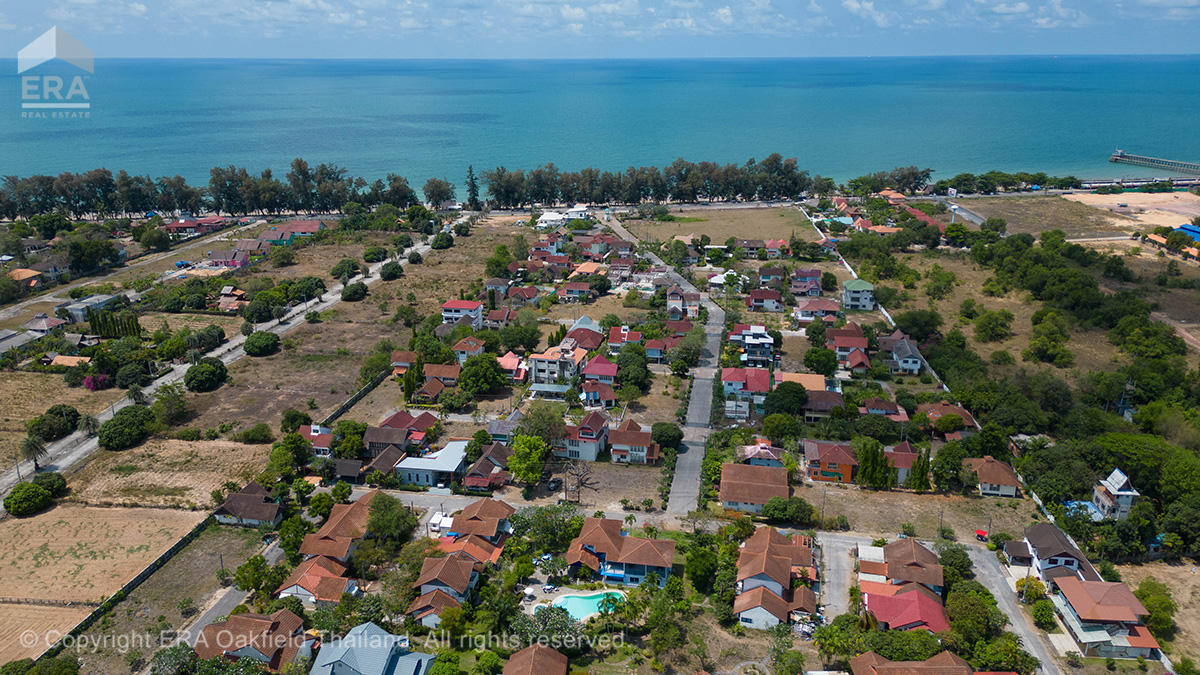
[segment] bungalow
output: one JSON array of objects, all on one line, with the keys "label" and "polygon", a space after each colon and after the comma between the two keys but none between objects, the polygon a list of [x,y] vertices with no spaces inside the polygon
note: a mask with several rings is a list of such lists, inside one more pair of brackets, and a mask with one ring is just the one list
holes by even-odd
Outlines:
[{"label": "bungalow", "polygon": [[515,513],[516,509],[504,502],[495,499],[485,498],[476,501],[463,508],[453,519],[451,536],[460,537],[471,535],[480,537],[494,545],[501,544],[513,531],[509,518]]},{"label": "bungalow", "polygon": [[790,373],[776,370],[774,374],[774,378],[773,389],[779,387],[782,382],[793,382],[802,385],[809,392],[823,392],[827,391],[828,384],[825,376],[813,373]]},{"label": "bungalow", "polygon": [[721,379],[726,399],[732,396],[740,400],[752,402],[756,412],[761,413],[763,404],[766,396],[771,390],[769,371],[759,368],[722,368]]},{"label": "bungalow", "polygon": [[282,609],[270,615],[248,613],[231,615],[224,621],[213,622],[204,627],[194,646],[194,651],[199,659],[205,661],[219,657],[232,661],[247,659],[257,662],[272,672],[278,672],[298,659],[305,660],[310,659],[319,638],[305,633],[302,619],[288,609]]},{"label": "bungalow", "polygon": [[280,599],[291,597],[299,598],[305,607],[310,609],[327,607],[338,604],[344,594],[360,597],[361,593],[355,580],[345,577],[347,567],[338,561],[322,556],[317,556],[301,562],[275,591]]},{"label": "bungalow", "polygon": [[555,442],[553,450],[556,456],[587,461],[595,461],[600,452],[606,448],[609,433],[608,420],[598,412],[591,412],[583,419],[578,426],[568,425],[564,439]]},{"label": "bungalow", "polygon": [[466,336],[451,348],[460,364],[465,364],[470,357],[484,354],[485,344],[483,340],[474,336]]},{"label": "bungalow", "polygon": [[504,370],[509,381],[515,383],[520,383],[524,382],[528,374],[525,362],[513,352],[509,351],[503,356],[498,359],[500,366]]},{"label": "bungalow", "polygon": [[36,313],[32,319],[20,325],[18,328],[29,331],[40,336],[46,336],[55,329],[66,324],[65,320],[49,316],[45,313]]},{"label": "bungalow", "polygon": [[642,333],[639,331],[632,330],[627,326],[624,325],[612,327],[609,332],[608,347],[609,354],[618,354],[626,344],[640,344],[642,341]]},{"label": "bungalow", "polygon": [[890,420],[897,423],[906,423],[909,419],[906,410],[895,403],[887,401],[877,397],[865,399],[862,404],[858,409],[860,415],[877,415],[885,417]]},{"label": "bungalow", "polygon": [[35,290],[41,287],[43,282],[41,273],[35,270],[23,268],[18,268],[7,273],[7,276],[18,284],[22,289],[29,290]]},{"label": "bungalow", "polygon": [[457,363],[452,364],[426,364],[423,368],[423,375],[426,383],[436,380],[446,387],[453,387],[457,385],[457,380],[461,373],[461,366]]},{"label": "bungalow", "polygon": [[885,593],[863,593],[863,600],[866,612],[875,618],[881,630],[924,630],[934,634],[949,629],[949,620],[940,598],[920,585],[911,584],[904,587],[891,596]]},{"label": "bungalow", "polygon": [[222,287],[222,288],[217,300],[218,310],[237,312],[250,303],[246,299],[246,292],[231,285]]},{"label": "bungalow", "polygon": [[[599,355],[590,360],[581,372],[584,379],[590,381],[594,381],[612,386],[617,381],[618,366],[601,355]],[[618,330],[614,327],[614,331]]]},{"label": "bungalow", "polygon": [[501,308],[488,312],[485,316],[485,328],[493,330],[498,330],[508,326],[516,322],[518,314],[515,310],[508,308]]},{"label": "bungalow", "polygon": [[[524,261],[514,261],[508,264],[507,269],[510,274],[516,279],[524,279],[531,275],[540,273],[545,268],[545,263],[535,257],[535,253],[531,253],[531,259]],[[510,298],[512,294],[510,289]]]},{"label": "bungalow", "polygon": [[435,660],[435,655],[410,651],[408,637],[389,634],[373,623],[367,622],[353,628],[341,639],[336,638],[322,646],[310,670],[310,675],[422,675],[430,671]]},{"label": "bungalow", "polygon": [[924,661],[891,661],[872,651],[858,655],[850,660],[851,675],[974,675],[974,670],[965,660],[949,651],[943,651]]},{"label": "bungalow", "polygon": [[446,301],[442,306],[442,314],[443,324],[452,324],[464,318],[468,319],[473,329],[477,331],[483,328],[483,304],[477,301],[459,300]]},{"label": "bungalow", "polygon": [[572,329],[567,333],[566,338],[574,342],[577,347],[581,348],[586,352],[593,352],[598,350],[605,341],[604,334],[590,328],[581,327]]},{"label": "bungalow", "polygon": [[782,460],[785,454],[783,448],[774,447],[768,439],[758,437],[752,445],[741,446],[737,449],[736,458],[739,462],[757,466],[784,467]]},{"label": "bungalow", "polygon": [[786,468],[727,463],[723,463],[719,489],[719,498],[724,508],[752,513],[760,513],[764,504],[772,497],[789,497],[788,474]]},{"label": "bungalow", "polygon": [[975,432],[978,426],[973,416],[964,408],[944,401],[937,403],[924,403],[918,405],[917,412],[926,414],[931,426],[941,418],[951,415],[959,416],[963,423],[963,429],[959,432],[952,432],[946,435],[948,439],[959,438]]},{"label": "bungalow", "polygon": [[250,258],[248,253],[244,251],[231,250],[218,250],[210,252],[208,256],[208,261],[211,265],[220,267],[237,268],[244,267],[250,263]]},{"label": "bungalow", "polygon": [[575,345],[574,339],[566,338],[560,345],[551,347],[542,353],[534,354],[529,357],[529,366],[531,370],[531,381],[536,384],[556,384],[560,379],[566,382],[573,380],[577,376],[586,362],[587,351]]},{"label": "bungalow", "polygon": [[1008,497],[1015,498],[1020,496],[1020,482],[1015,472],[1009,464],[999,461],[989,455],[982,458],[964,458],[963,466],[976,474],[979,492],[983,496]]},{"label": "bungalow", "polygon": [[582,384],[580,397],[585,406],[599,406],[609,410],[618,404],[618,398],[611,385],[606,383],[594,380],[587,380]]},{"label": "bungalow", "polygon": [[766,248],[764,240],[752,239],[735,239],[734,248],[740,248],[750,255],[755,255],[760,251]]},{"label": "bungalow", "polygon": [[468,441],[450,441],[443,448],[422,456],[404,458],[395,466],[395,474],[403,484],[449,487],[462,473]]},{"label": "bungalow", "polygon": [[548,646],[536,642],[530,646],[511,655],[504,667],[503,675],[567,675],[569,668],[569,661],[567,657]]},{"label": "bungalow", "polygon": [[778,290],[762,290],[751,290],[745,300],[746,307],[752,311],[775,312],[784,312],[784,307],[782,297]]},{"label": "bungalow", "polygon": [[889,463],[896,471],[896,481],[899,486],[907,484],[911,470],[918,456],[917,450],[906,440],[894,446],[885,447],[884,453]]},{"label": "bungalow", "polygon": [[809,390],[809,401],[803,406],[805,423],[813,424],[825,419],[831,418],[833,410],[844,406],[844,398],[840,392],[823,390]]},{"label": "bungalow", "polygon": [[758,270],[759,281],[761,286],[776,286],[781,284],[787,273],[784,268],[763,267]]},{"label": "bungalow", "polygon": [[562,301],[567,302],[589,302],[592,298],[593,292],[589,283],[585,282],[573,282],[567,281],[556,292],[557,297]]},{"label": "bungalow", "polygon": [[415,417],[406,411],[399,411],[384,420],[380,425],[382,427],[396,429],[405,429],[414,434],[423,434],[440,422],[438,418],[429,412],[423,412]]},{"label": "bungalow", "polygon": [[694,326],[693,322],[685,320],[676,320],[674,321],[668,321],[664,322],[664,329],[673,336],[678,337],[684,337],[692,330]]},{"label": "bungalow", "polygon": [[393,376],[400,376],[405,374],[416,363],[417,359],[416,353],[412,351],[403,351],[397,350],[392,352],[390,364],[393,370]]},{"label": "bungalow", "polygon": [[858,462],[854,451],[849,442],[811,440],[807,438],[801,442],[804,452],[805,473],[810,480],[846,484],[852,483]]},{"label": "bungalow", "polygon": [[834,301],[822,298],[812,298],[814,299],[801,300],[797,303],[792,313],[797,322],[801,324],[808,324],[818,320],[822,321],[828,326],[834,323],[841,314],[840,305]]},{"label": "bungalow", "polygon": [[257,528],[263,525],[278,526],[282,519],[283,510],[281,505],[271,500],[269,492],[255,482],[250,482],[239,492],[228,495],[225,500],[213,513],[215,520],[220,524],[244,526]]},{"label": "bungalow", "polygon": [[289,243],[294,237],[310,237],[325,229],[325,225],[322,221],[316,220],[293,220],[289,221],[279,228],[278,232],[283,233]]},{"label": "bungalow", "polygon": [[764,245],[767,251],[767,255],[768,259],[777,259],[782,257],[788,253],[788,242],[781,239],[767,239]]},{"label": "bungalow", "polygon": [[[435,629],[441,624],[441,614],[449,607],[461,607],[461,603],[444,591],[437,589],[416,598],[406,610],[406,614],[415,621],[428,628]],[[464,554],[464,558],[470,559]]]},{"label": "bungalow", "polygon": [[544,211],[538,215],[536,223],[537,229],[544,230],[557,228],[565,225],[568,221],[566,214],[554,211]]},{"label": "bungalow", "polygon": [[654,465],[658,461],[660,454],[660,447],[653,442],[651,432],[644,429],[631,418],[609,433],[608,441],[613,463],[644,464]]},{"label": "bungalow", "polygon": [[676,544],[674,540],[627,537],[622,531],[622,520],[589,517],[585,520],[579,535],[571,544],[567,551],[566,558],[570,572],[578,577],[584,566],[604,581],[636,587],[652,575],[656,577],[659,585],[664,587],[671,574]]},{"label": "bungalow", "polygon": [[363,434],[362,439],[367,456],[374,458],[390,448],[395,448],[401,452],[408,448],[409,442],[409,430],[401,428],[381,427],[368,426]]},{"label": "bungalow", "polygon": [[1073,577],[1058,580],[1059,593],[1050,597],[1057,611],[1084,656],[1101,658],[1158,659],[1160,646],[1144,624],[1142,619],[1150,614],[1123,582],[1083,581]]},{"label": "bungalow", "polygon": [[870,282],[859,279],[852,279],[843,283],[842,306],[849,311],[871,311],[875,310],[874,287]]},{"label": "bungalow", "polygon": [[367,527],[370,505],[379,490],[372,490],[350,504],[336,504],[324,525],[314,533],[305,535],[298,552],[306,558],[322,556],[345,563],[367,533]]},{"label": "bungalow", "polygon": [[463,484],[468,490],[491,490],[506,484],[510,479],[510,475],[507,469],[507,463],[512,451],[503,443],[495,442],[484,447],[478,460],[467,469],[464,475]]},{"label": "bungalow", "polygon": [[253,259],[261,258],[269,253],[272,247],[269,241],[261,239],[245,239],[237,241],[232,248],[237,251],[243,251]]},{"label": "bungalow", "polygon": [[683,338],[677,336],[673,336],[662,339],[652,339],[645,342],[646,355],[649,360],[656,363],[660,363],[668,360],[671,350],[675,349],[681,343]]},{"label": "bungalow", "polygon": [[532,285],[528,286],[515,286],[509,289],[507,297],[510,304],[513,308],[518,308],[527,305],[532,304],[536,302],[539,294],[537,287]]},{"label": "bungalow", "polygon": [[195,219],[187,218],[181,218],[158,227],[174,239],[179,239],[191,237],[201,234],[206,233],[201,231],[205,226],[201,226]]}]

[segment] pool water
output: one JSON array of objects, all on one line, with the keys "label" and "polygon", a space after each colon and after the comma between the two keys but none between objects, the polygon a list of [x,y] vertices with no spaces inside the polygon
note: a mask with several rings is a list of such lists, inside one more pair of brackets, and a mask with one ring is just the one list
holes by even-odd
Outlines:
[{"label": "pool water", "polygon": [[564,608],[572,618],[582,621],[593,615],[598,613],[601,602],[607,597],[624,598],[624,593],[619,591],[609,591],[586,595],[568,595],[560,597],[553,601],[552,606]]}]

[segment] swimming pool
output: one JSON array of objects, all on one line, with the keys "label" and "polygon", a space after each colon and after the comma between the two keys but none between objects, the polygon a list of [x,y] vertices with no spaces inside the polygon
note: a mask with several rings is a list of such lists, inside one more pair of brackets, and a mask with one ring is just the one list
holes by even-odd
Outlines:
[{"label": "swimming pool", "polygon": [[552,606],[564,608],[571,617],[579,621],[583,621],[599,612],[600,603],[607,597],[614,597],[620,599],[625,598],[625,593],[621,591],[607,591],[585,595],[567,595],[559,597],[552,602]]}]

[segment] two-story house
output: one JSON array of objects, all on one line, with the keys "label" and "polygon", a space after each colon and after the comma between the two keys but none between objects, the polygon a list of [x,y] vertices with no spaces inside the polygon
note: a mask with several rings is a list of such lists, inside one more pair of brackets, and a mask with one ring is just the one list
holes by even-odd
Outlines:
[{"label": "two-story house", "polygon": [[631,418],[623,423],[615,430],[609,432],[608,441],[613,463],[642,464],[656,464],[660,456],[660,448],[652,439],[652,435],[649,430],[645,430]]},{"label": "two-story house", "polygon": [[551,347],[544,352],[531,355],[528,361],[531,382],[538,384],[554,384],[560,381],[569,382],[579,375],[586,362],[587,351],[577,346],[574,340],[566,337],[558,346]]},{"label": "two-story house", "polygon": [[617,355],[626,344],[640,344],[643,338],[641,332],[636,330],[632,330],[626,325],[612,327],[609,332],[608,347],[609,354]]},{"label": "two-story house", "polygon": [[761,414],[766,395],[771,391],[769,371],[761,368],[722,368],[721,375],[722,386],[727,399],[732,395],[739,400],[751,402],[756,411]]},{"label": "two-story house", "polygon": [[475,331],[481,330],[483,326],[483,304],[477,301],[463,300],[449,300],[442,305],[442,319],[444,324],[453,324],[466,317]]},{"label": "two-story house", "polygon": [[745,299],[746,306],[751,311],[774,312],[784,312],[784,307],[782,297],[779,291],[767,289],[758,289],[750,291]]},{"label": "two-story house", "polygon": [[673,317],[685,317],[690,319],[698,317],[700,303],[700,293],[688,293],[678,286],[673,285],[668,288],[666,293],[667,313]]},{"label": "two-story house", "polygon": [[478,563],[466,554],[460,552],[439,558],[426,558],[423,563],[421,573],[412,585],[419,595],[408,608],[407,614],[427,627],[437,627],[441,623],[440,615],[446,608],[459,606],[468,600],[479,581]]},{"label": "two-story house", "polygon": [[557,289],[556,294],[560,301],[565,302],[589,302],[593,296],[593,292],[590,285],[586,282],[576,282],[566,281],[561,287]]},{"label": "two-story house", "polygon": [[805,472],[809,479],[815,481],[848,484],[852,483],[858,464],[854,450],[848,442],[805,439],[801,444],[804,452]]},{"label": "two-story house", "polygon": [[1058,580],[1059,593],[1049,596],[1059,615],[1084,656],[1096,658],[1157,659],[1161,657],[1159,644],[1142,621],[1150,614],[1123,582],[1085,581],[1070,576]]},{"label": "two-story house", "polygon": [[556,456],[587,461],[595,461],[597,457],[607,446],[609,432],[608,421],[600,412],[592,412],[583,419],[578,426],[567,425],[565,438],[555,442],[553,449]]},{"label": "two-story house", "polygon": [[891,374],[919,375],[925,366],[924,360],[917,346],[905,337],[894,342],[886,352],[888,357],[883,361]]},{"label": "two-story house", "polygon": [[827,327],[833,325],[841,314],[841,308],[837,302],[823,298],[813,298],[804,300],[799,300],[791,313],[798,324],[805,325],[818,321],[824,322]]},{"label": "two-story house", "polygon": [[781,623],[789,623],[815,614],[817,607],[816,596],[808,586],[795,582],[806,578],[814,582],[818,579],[811,548],[798,538],[790,538],[769,527],[761,527],[743,544],[739,553],[735,590],[734,613],[742,626],[765,630]]},{"label": "two-story house", "polygon": [[451,348],[460,364],[465,364],[470,357],[484,354],[485,344],[483,340],[475,336],[468,336],[463,338]]},{"label": "two-story house", "polygon": [[[1014,546],[1015,557],[1023,557],[1022,553],[1028,556],[1032,566],[1032,573],[1045,583],[1048,590],[1053,590],[1060,579],[1067,578],[1077,578],[1087,581],[1101,581],[1101,577],[1077,546],[1055,525],[1048,523],[1038,523],[1025,529],[1024,551]],[[1006,552],[1010,549],[1006,544]]]},{"label": "two-story house", "polygon": [[1134,489],[1128,477],[1119,469],[1114,469],[1107,478],[1101,479],[1093,489],[1092,503],[1103,517],[1122,521],[1128,517],[1135,502],[1140,495],[1138,491]]},{"label": "two-story house", "polygon": [[765,245],[768,259],[777,259],[782,257],[789,252],[789,247],[788,242],[782,239],[767,239]]},{"label": "two-story house", "polygon": [[536,286],[516,286],[512,287],[508,290],[507,299],[509,303],[513,308],[517,308],[536,303],[538,298],[539,292]]},{"label": "two-story house", "polygon": [[782,268],[770,267],[764,267],[759,269],[758,273],[760,286],[774,288],[780,286],[787,274],[786,270]]},{"label": "two-story house", "polygon": [[584,380],[600,382],[612,386],[616,384],[618,368],[616,364],[608,360],[604,356],[600,355],[590,360],[581,372]]},{"label": "two-story house", "polygon": [[566,559],[571,573],[577,577],[585,566],[591,574],[606,582],[636,587],[652,575],[656,576],[660,587],[665,585],[671,574],[676,544],[673,540],[626,537],[622,531],[622,521],[613,519],[586,518],[579,535],[568,548]]},{"label": "two-story house", "polygon": [[774,362],[774,339],[763,325],[757,325],[735,324],[734,328],[728,333],[728,340],[739,347],[742,352],[740,356],[744,366],[755,368],[769,368]]}]

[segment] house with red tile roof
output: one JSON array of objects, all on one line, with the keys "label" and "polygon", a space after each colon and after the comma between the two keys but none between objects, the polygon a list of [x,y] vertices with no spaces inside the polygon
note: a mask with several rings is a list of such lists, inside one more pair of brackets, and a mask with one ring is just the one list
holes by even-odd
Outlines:
[{"label": "house with red tile roof", "polygon": [[623,325],[621,326],[614,326],[609,330],[608,347],[609,353],[614,355],[619,353],[626,344],[640,344],[643,340],[641,331],[632,330],[627,326]]},{"label": "house with red tile roof", "polygon": [[782,239],[769,239],[765,241],[765,247],[767,251],[767,255],[768,259],[775,259],[780,258],[787,254],[789,245],[788,242]]},{"label": "house with red tile roof", "polygon": [[528,370],[524,361],[512,351],[510,351],[498,359],[499,364],[506,374],[510,382],[520,383],[525,381],[528,374]]},{"label": "house with red tile roof", "polygon": [[593,292],[590,286],[587,282],[573,282],[569,281],[564,283],[557,289],[556,294],[560,301],[565,302],[589,302],[593,296]]},{"label": "house with red tile roof", "polygon": [[378,493],[378,490],[372,490],[350,504],[336,504],[324,525],[314,533],[305,536],[298,552],[306,558],[320,556],[324,556],[345,564],[366,534],[370,503]]},{"label": "house with red tile roof", "polygon": [[599,406],[609,410],[618,404],[618,398],[612,386],[603,382],[595,380],[586,380],[581,387],[581,398],[586,406]]},{"label": "house with red tile roof", "polygon": [[1021,485],[1016,473],[1008,463],[996,459],[989,455],[982,458],[964,458],[963,466],[976,474],[979,493],[983,496],[1008,497],[1013,498],[1021,496]]},{"label": "house with red tile roof", "polygon": [[662,339],[651,339],[645,341],[645,348],[647,357],[651,362],[660,363],[669,359],[671,350],[677,348],[684,338],[676,336],[672,336]]},{"label": "house with red tile roof", "polygon": [[721,380],[725,396],[733,395],[740,400],[752,402],[756,410],[760,412],[767,393],[771,392],[770,371],[759,368],[722,368],[721,375]]},{"label": "house with red tile roof", "polygon": [[581,372],[582,375],[585,380],[591,380],[612,386],[616,383],[618,366],[601,355],[590,360]]},{"label": "house with red tile roof", "polygon": [[534,644],[513,654],[506,663],[502,675],[567,675],[569,668],[569,661],[567,657],[548,646],[538,643]]},{"label": "house with red tile roof", "polygon": [[905,409],[895,403],[884,400],[878,397],[873,397],[865,400],[859,407],[859,411],[860,415],[876,415],[881,416],[898,423],[908,422],[909,418]]},{"label": "house with red tile roof", "polygon": [[213,513],[217,522],[222,524],[257,527],[267,524],[277,526],[282,520],[282,506],[270,499],[270,493],[255,482],[250,482],[239,492],[228,495],[225,501]]},{"label": "house with red tile roof", "polygon": [[305,634],[302,620],[289,610],[283,609],[269,615],[250,613],[231,615],[224,621],[211,623],[204,627],[194,646],[195,653],[202,661],[220,657],[232,661],[247,658],[257,662],[272,672],[278,672],[298,658],[310,659],[318,638]]},{"label": "house with red tile roof", "polygon": [[650,430],[644,429],[630,417],[615,430],[609,432],[608,441],[613,463],[642,464],[656,464],[660,457],[660,447],[653,442]]},{"label": "house with red tile roof", "polygon": [[787,469],[778,467],[757,466],[746,464],[723,463],[719,491],[719,498],[724,508],[752,513],[760,513],[764,504],[772,497],[777,496],[787,498],[790,494]]},{"label": "house with red tile roof", "polygon": [[1160,647],[1143,622],[1149,612],[1123,582],[1085,581],[1073,576],[1057,579],[1058,592],[1050,597],[1069,632],[1083,655],[1088,657],[1133,659],[1137,658],[1156,659],[1160,657]]},{"label": "house with red tile roof", "polygon": [[507,297],[508,301],[513,308],[518,308],[527,305],[535,303],[537,300],[539,292],[536,286],[531,285],[529,286],[515,286],[510,288]]},{"label": "house with red tile roof", "polygon": [[855,452],[848,442],[805,439],[801,443],[804,453],[804,471],[809,479],[815,481],[848,484],[852,483],[858,464]]},{"label": "house with red tile roof", "polygon": [[452,534],[459,536],[474,535],[482,537],[493,544],[499,544],[513,532],[509,519],[515,512],[515,508],[504,502],[489,498],[484,498],[471,503],[453,517]]},{"label": "house with red tile roof", "polygon": [[477,301],[463,300],[451,300],[444,303],[441,308],[443,324],[453,324],[464,318],[468,319],[473,329],[477,331],[483,328],[483,304]]},{"label": "house with red tile roof", "polygon": [[672,571],[676,544],[673,540],[624,536],[622,520],[589,517],[585,520],[579,535],[568,548],[566,559],[570,573],[577,576],[582,567],[586,567],[597,577],[607,582],[636,587],[652,575],[656,575],[660,586],[664,586]]},{"label": "house with red tile roof", "polygon": [[811,547],[800,541],[800,537],[790,538],[769,527],[761,527],[742,545],[738,558],[734,612],[743,626],[759,629],[768,629],[780,623],[789,623],[814,614],[817,609],[816,595],[805,585],[797,585],[796,581],[805,577],[814,581],[818,579]]},{"label": "house with red tile roof", "polygon": [[925,661],[891,661],[872,651],[861,654],[850,660],[851,675],[977,675],[965,660],[949,651],[943,651]]},{"label": "house with red tile roof", "polygon": [[291,597],[299,598],[306,608],[314,609],[336,605],[341,599],[343,594],[359,596],[361,592],[355,580],[346,578],[346,566],[336,560],[322,556],[317,556],[301,562],[275,592],[280,599]]},{"label": "house with red tile roof", "polygon": [[777,290],[769,289],[750,290],[744,301],[748,309],[752,311],[773,312],[777,313],[784,311],[784,307],[781,294]]},{"label": "house with red tile roof", "polygon": [[486,328],[493,330],[497,330],[509,326],[517,320],[518,313],[514,310],[509,308],[501,308],[487,312],[484,322]]},{"label": "house with red tile roof", "polygon": [[909,475],[918,455],[917,450],[907,440],[893,446],[885,447],[884,452],[885,456],[891,465],[897,472],[896,481],[898,485],[905,485],[908,481]]},{"label": "house with red tile roof", "polygon": [[556,456],[587,461],[595,461],[598,455],[607,447],[607,443],[609,431],[608,420],[600,412],[591,412],[577,425],[567,425],[565,438],[555,442],[553,449]]},{"label": "house with red tile roof", "polygon": [[[954,432],[954,438],[959,438],[974,433],[978,428],[975,418],[964,408],[945,401],[935,403],[923,403],[918,405],[917,413],[925,413],[931,426],[940,419],[948,415],[957,415],[963,422],[963,428],[961,432]],[[950,434],[947,434],[947,439],[952,439]]]},{"label": "house with red tile roof", "polygon": [[910,585],[893,595],[864,593],[863,599],[867,612],[875,617],[881,630],[923,630],[934,633],[949,629],[949,620],[940,599],[921,585]]}]

